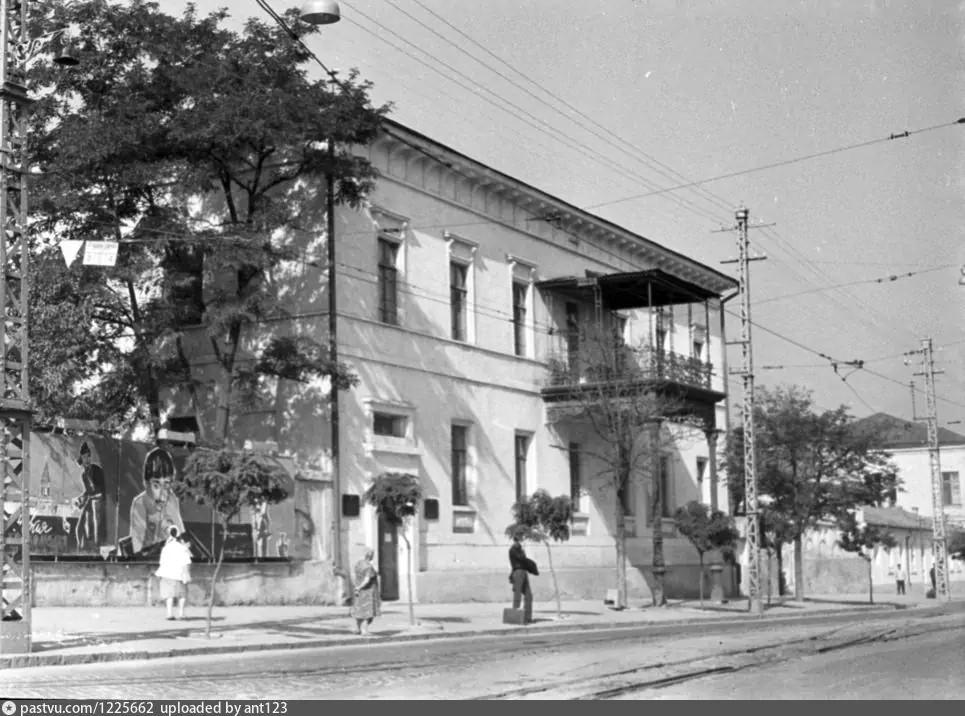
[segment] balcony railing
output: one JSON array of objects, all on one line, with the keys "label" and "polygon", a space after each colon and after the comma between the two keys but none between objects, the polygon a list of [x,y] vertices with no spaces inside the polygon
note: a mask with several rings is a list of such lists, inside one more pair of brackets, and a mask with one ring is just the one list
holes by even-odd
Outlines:
[{"label": "balcony railing", "polygon": [[561,387],[589,383],[602,383],[632,380],[675,383],[681,385],[710,389],[713,372],[713,366],[698,359],[667,351],[658,351],[646,348],[638,349],[623,346],[606,358],[601,357],[568,355],[564,352],[551,355],[548,359],[549,373],[545,387]]}]

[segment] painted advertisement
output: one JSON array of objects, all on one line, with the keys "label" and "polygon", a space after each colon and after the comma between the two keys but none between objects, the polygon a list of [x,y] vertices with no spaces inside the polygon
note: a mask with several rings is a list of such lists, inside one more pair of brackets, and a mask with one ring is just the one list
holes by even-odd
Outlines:
[{"label": "painted advertisement", "polygon": [[[31,433],[30,486],[30,553],[38,557],[76,557],[132,559],[157,557],[169,526],[174,525],[187,535],[196,562],[216,558],[224,540],[226,560],[289,557],[289,536],[294,534],[295,513],[292,497],[295,493],[291,466],[282,458],[275,459],[286,476],[289,498],[280,504],[247,509],[229,526],[226,542],[209,509],[189,499],[178,499],[173,486],[188,454],[188,449],[104,438],[39,432]],[[22,518],[7,529],[17,534],[23,530]],[[5,517],[13,514],[19,504],[4,504]]]}]

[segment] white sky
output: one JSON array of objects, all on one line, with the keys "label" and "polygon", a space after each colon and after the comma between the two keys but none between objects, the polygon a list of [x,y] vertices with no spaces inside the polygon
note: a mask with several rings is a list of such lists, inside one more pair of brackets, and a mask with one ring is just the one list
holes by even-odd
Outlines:
[{"label": "white sky", "polygon": [[[770,258],[752,265],[754,354],[758,384],[796,383],[811,387],[821,408],[849,405],[857,417],[877,410],[912,418],[909,380],[916,380],[918,414],[925,414],[920,364],[905,365],[901,353],[919,348],[922,337],[935,342],[940,424],[965,419],[965,287],[958,286],[959,265],[965,264],[962,197],[965,190],[965,125],[956,125],[690,188],[601,206],[604,202],[951,122],[965,116],[965,5],[948,0],[596,0],[350,0],[341,2],[342,22],[322,28],[308,43],[327,66],[344,71],[356,66],[373,83],[376,102],[395,102],[392,118],[472,157],[667,246],[736,276],[736,266],[718,262],[736,256],[736,234],[712,232],[734,223],[733,209],[744,201],[753,221],[777,225],[752,231],[753,246]],[[235,28],[249,16],[270,20],[255,0],[234,0],[229,4]],[[865,360],[865,371],[840,367],[845,383],[819,353],[840,361]],[[229,3],[224,0],[197,0],[202,14]],[[183,0],[160,0],[164,11],[179,14]],[[739,337],[739,321],[728,317],[729,338]],[[879,282],[874,280],[909,271],[917,275]],[[732,380],[733,400],[740,400],[740,380]],[[287,7],[281,0],[269,0],[278,13]],[[840,289],[815,291],[836,284],[855,284]],[[729,365],[741,365],[736,346]]]}]

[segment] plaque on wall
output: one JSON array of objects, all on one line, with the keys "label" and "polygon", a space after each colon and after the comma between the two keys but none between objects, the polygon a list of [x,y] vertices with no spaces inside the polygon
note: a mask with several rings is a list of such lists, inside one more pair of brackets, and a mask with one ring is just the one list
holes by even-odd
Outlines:
[{"label": "plaque on wall", "polygon": [[474,533],[476,513],[472,511],[453,512],[453,533]]}]

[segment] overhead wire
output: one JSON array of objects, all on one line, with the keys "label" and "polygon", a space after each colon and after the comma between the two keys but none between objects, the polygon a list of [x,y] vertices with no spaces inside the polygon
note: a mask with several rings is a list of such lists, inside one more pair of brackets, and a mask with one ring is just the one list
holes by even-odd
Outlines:
[{"label": "overhead wire", "polygon": [[590,205],[583,207],[585,209],[593,209],[657,195],[708,183],[789,165],[839,153],[866,147],[927,132],[938,130],[960,124],[965,124],[965,117],[955,120],[914,130],[891,134],[890,136],[873,139],[842,146],[798,157],[791,158],[749,168],[718,175],[696,181],[664,188],[653,192],[631,195],[616,199]]}]

